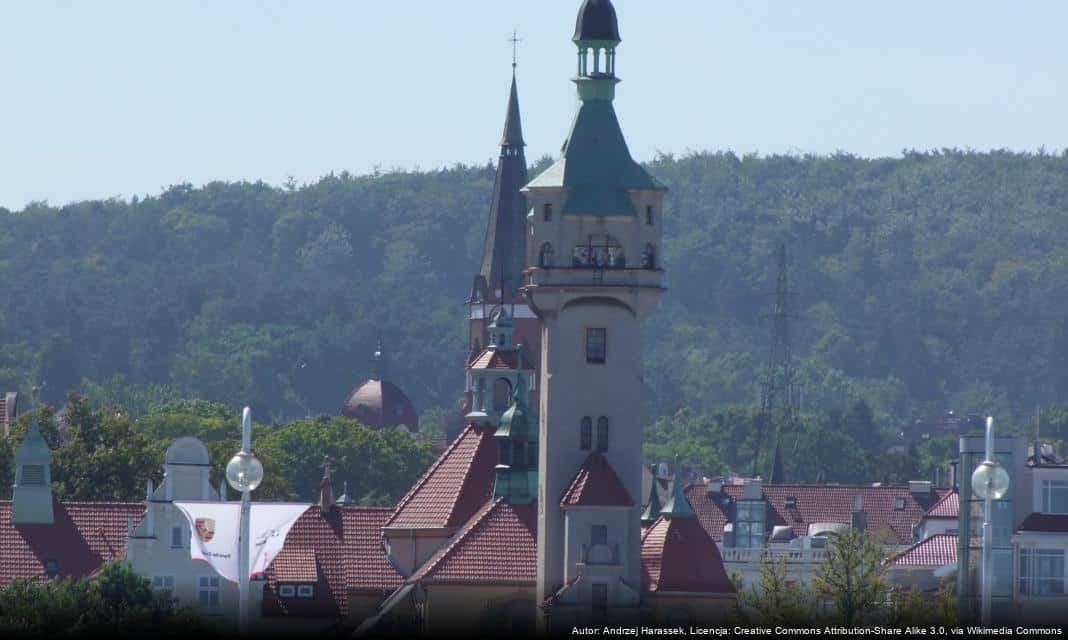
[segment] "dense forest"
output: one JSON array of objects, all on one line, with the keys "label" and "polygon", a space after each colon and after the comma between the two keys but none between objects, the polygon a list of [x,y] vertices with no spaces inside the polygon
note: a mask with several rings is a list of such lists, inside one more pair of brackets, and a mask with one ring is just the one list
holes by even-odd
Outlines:
[{"label": "dense forest", "polygon": [[[656,158],[647,168],[668,186],[663,254],[668,292],[645,332],[650,435],[667,454],[674,432],[724,435],[759,397],[760,375],[768,349],[767,314],[774,285],[776,246],[786,243],[794,299],[793,344],[805,414],[877,452],[901,426],[954,411],[990,413],[1012,429],[1029,429],[1036,409],[1066,402],[1068,386],[1068,151],[1057,154],[942,150],[874,160],[847,155],[746,157],[714,152]],[[330,175],[313,184],[213,183],[197,188],[185,183],[143,199],[80,202],[60,207],[34,202],[20,211],[0,212],[0,390],[22,390],[40,381],[46,402],[61,406],[75,390],[99,404],[118,403],[136,417],[175,400],[195,398],[236,407],[249,404],[260,422],[283,423],[338,411],[348,391],[369,375],[372,347],[381,339],[389,355],[387,375],[407,391],[431,429],[458,407],[463,380],[465,296],[480,256],[495,169],[489,164],[420,172]],[[724,468],[742,464],[733,440],[713,459]],[[725,421],[722,433],[707,426]]]}]

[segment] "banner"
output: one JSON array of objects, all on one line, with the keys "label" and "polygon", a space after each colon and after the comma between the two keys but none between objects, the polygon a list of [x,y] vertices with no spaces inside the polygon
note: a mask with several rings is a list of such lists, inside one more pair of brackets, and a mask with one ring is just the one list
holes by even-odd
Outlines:
[{"label": "banner", "polygon": [[[238,582],[239,573],[238,560],[241,504],[236,502],[189,502],[172,503],[186,516],[190,526],[190,542],[191,559],[206,561],[223,577],[233,582]],[[250,577],[262,573],[282,548],[287,534],[294,523],[311,505],[287,503],[253,503],[251,507],[250,526]]]}]

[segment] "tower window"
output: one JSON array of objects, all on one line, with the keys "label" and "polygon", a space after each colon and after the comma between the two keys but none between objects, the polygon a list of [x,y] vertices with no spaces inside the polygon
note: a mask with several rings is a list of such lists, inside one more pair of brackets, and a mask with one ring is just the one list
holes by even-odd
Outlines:
[{"label": "tower window", "polygon": [[598,418],[597,427],[597,450],[600,452],[605,452],[608,447],[608,440],[609,426],[607,417],[602,416]]},{"label": "tower window", "polygon": [[586,328],[586,359],[587,363],[602,364],[606,362],[606,328]]},{"label": "tower window", "polygon": [[655,269],[656,261],[656,249],[651,243],[647,243],[644,248],[642,256],[642,268],[647,269]]},{"label": "tower window", "polygon": [[607,525],[591,525],[591,545],[608,545]]},{"label": "tower window", "polygon": [[21,473],[21,484],[26,485],[40,485],[44,484],[44,465],[23,465]]},{"label": "tower window", "polygon": [[593,234],[587,237],[584,243],[576,245],[573,249],[572,260],[572,266],[586,268],[625,268],[626,264],[625,255],[622,245],[613,236]]},{"label": "tower window", "polygon": [[588,416],[582,418],[580,429],[580,448],[585,451],[592,449],[592,419]]},{"label": "tower window", "polygon": [[175,549],[179,549],[183,547],[182,527],[173,527],[171,530],[171,541],[170,546]]},{"label": "tower window", "polygon": [[592,586],[592,607],[595,613],[602,616],[606,614],[608,609],[608,585],[604,583],[594,583]]},{"label": "tower window", "polygon": [[548,203],[543,205],[543,220],[546,222],[551,222],[553,213],[552,208],[552,204]]},{"label": "tower window", "polygon": [[654,207],[650,205],[646,207],[646,225],[654,225]]},{"label": "tower window", "polygon": [[544,243],[541,247],[539,257],[539,266],[543,268],[550,268],[553,266],[554,258],[554,253],[552,245],[549,243]]}]

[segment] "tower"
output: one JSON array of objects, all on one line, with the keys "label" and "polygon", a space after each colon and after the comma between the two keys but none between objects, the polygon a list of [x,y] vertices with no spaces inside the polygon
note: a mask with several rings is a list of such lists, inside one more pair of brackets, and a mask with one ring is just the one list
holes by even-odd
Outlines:
[{"label": "tower", "polygon": [[789,434],[796,434],[796,414],[794,374],[792,360],[792,349],[788,322],[793,316],[790,311],[790,294],[788,282],[785,244],[780,244],[778,255],[778,268],[774,304],[770,318],[770,344],[769,355],[762,384],[762,405],[759,417],[758,432],[753,463],[753,476],[757,475],[761,467],[761,448],[767,438],[771,451],[771,461],[769,479],[771,483],[781,483],[786,480],[782,460],[782,440]]},{"label": "tower", "polygon": [[15,452],[16,476],[12,494],[11,521],[17,524],[52,524],[54,520],[51,478],[51,454],[47,443],[41,435],[37,421],[37,403],[38,389],[34,387],[32,395],[33,402],[30,423],[25,437]]},{"label": "tower", "polygon": [[530,209],[526,297],[541,323],[537,601],[549,607],[549,626],[602,616],[618,622],[635,615],[639,599],[643,400],[641,322],[654,310],[663,288],[658,254],[664,187],[631,158],[613,107],[616,83],[616,47],[621,43],[615,11],[609,0],[586,0],[580,8],[573,40],[578,52],[576,84],[580,103],[560,159],[523,188]]}]

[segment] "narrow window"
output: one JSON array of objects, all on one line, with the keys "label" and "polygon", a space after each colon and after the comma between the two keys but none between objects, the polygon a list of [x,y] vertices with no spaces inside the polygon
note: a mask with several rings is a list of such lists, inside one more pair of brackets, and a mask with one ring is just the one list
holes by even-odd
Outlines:
[{"label": "narrow window", "polygon": [[586,328],[586,359],[587,363],[602,364],[606,362],[606,328]]},{"label": "narrow window", "polygon": [[182,527],[173,527],[171,530],[171,548],[175,549],[179,549],[183,547]]},{"label": "narrow window", "polygon": [[654,225],[654,207],[650,205],[646,207],[646,225]]},{"label": "narrow window", "polygon": [[546,203],[543,207],[543,220],[546,222],[550,222],[552,219],[552,204]]},{"label": "narrow window", "polygon": [[597,449],[599,452],[603,452],[607,451],[608,445],[608,438],[609,426],[607,417],[603,416],[598,418],[597,425]]},{"label": "narrow window", "polygon": [[608,605],[608,585],[603,583],[596,583],[592,585],[592,609],[601,617],[607,613]]},{"label": "narrow window", "polygon": [[591,545],[608,545],[607,525],[592,525],[591,530]]},{"label": "narrow window", "polygon": [[215,609],[219,607],[219,575],[213,576],[200,576],[198,583],[198,601],[201,607],[207,609]]},{"label": "narrow window", "polygon": [[642,268],[647,269],[655,269],[656,261],[656,249],[651,243],[647,243],[643,249],[642,258]]},{"label": "narrow window", "polygon": [[592,419],[588,416],[582,418],[580,430],[580,448],[585,451],[592,449]]},{"label": "narrow window", "polygon": [[553,267],[554,257],[554,253],[552,245],[549,243],[544,243],[541,247],[539,257],[539,265],[543,268],[549,268]]}]

